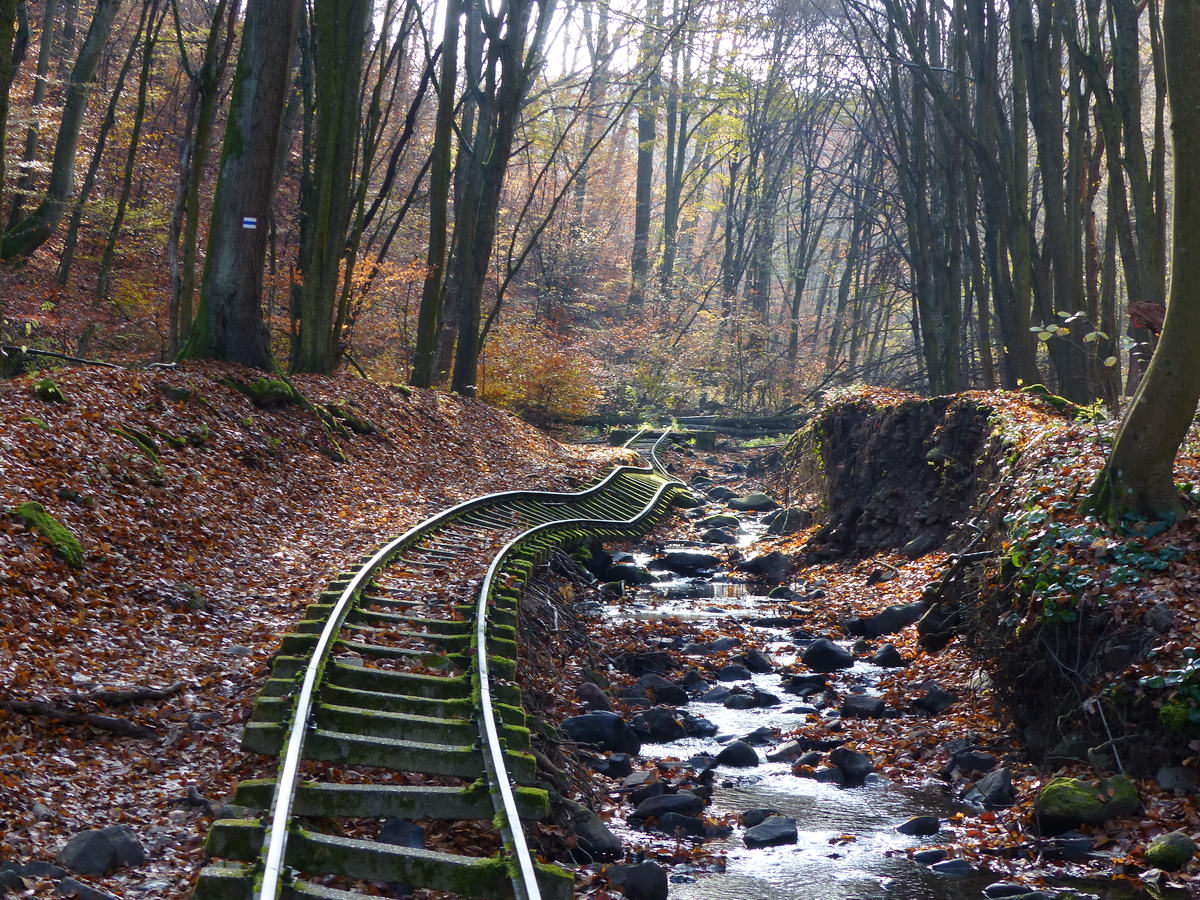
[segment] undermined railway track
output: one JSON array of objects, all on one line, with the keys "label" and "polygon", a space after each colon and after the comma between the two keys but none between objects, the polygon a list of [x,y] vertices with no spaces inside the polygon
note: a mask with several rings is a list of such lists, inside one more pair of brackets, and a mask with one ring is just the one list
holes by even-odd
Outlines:
[{"label": "undermined railway track", "polygon": [[[646,459],[647,466],[618,466],[601,481],[581,492],[512,491],[476,497],[433,516],[392,541],[331,582],[282,644],[243,737],[243,749],[279,756],[276,778],[241,782],[235,801],[261,817],[217,820],[206,843],[211,862],[200,874],[195,900],[275,900],[279,898],[359,899],[368,882],[432,889],[465,897],[570,898],[574,875],[563,867],[534,861],[521,824],[548,815],[548,794],[536,786],[536,765],[516,677],[519,606],[524,582],[551,551],[597,538],[634,538],[658,521],[685,486],[671,479],[656,453],[669,436],[642,430],[625,444]],[[379,827],[388,820],[493,821],[500,850],[494,856],[471,856],[410,846]]]}]

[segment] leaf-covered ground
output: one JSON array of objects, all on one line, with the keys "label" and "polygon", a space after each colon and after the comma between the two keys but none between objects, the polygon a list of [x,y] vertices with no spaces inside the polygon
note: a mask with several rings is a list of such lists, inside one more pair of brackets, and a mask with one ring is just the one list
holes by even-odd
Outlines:
[{"label": "leaf-covered ground", "polygon": [[[91,368],[50,372],[66,403],[36,398],[38,375],[0,383],[0,702],[41,702],[76,713],[108,715],[154,733],[144,739],[0,709],[0,859],[48,859],[75,831],[119,823],[131,825],[148,850],[148,864],[93,882],[122,897],[182,898],[202,859],[201,841],[212,809],[257,762],[238,751],[239,730],[279,638],[325,582],[358,557],[439,509],[473,495],[518,486],[566,490],[592,480],[612,464],[613,451],[568,449],[503,412],[449,395],[399,389],[347,377],[295,379],[298,388],[313,402],[337,403],[377,426],[380,434],[336,439],[350,461],[332,462],[329,437],[313,413],[293,404],[263,410],[227,382],[253,383],[260,374],[227,366],[192,364],[177,368],[128,371]],[[78,538],[85,554],[82,568],[72,568],[11,509],[36,500]],[[127,704],[96,697],[98,690],[139,686],[165,688],[183,683],[166,699]],[[49,895],[49,881],[31,886],[36,896]]]}]

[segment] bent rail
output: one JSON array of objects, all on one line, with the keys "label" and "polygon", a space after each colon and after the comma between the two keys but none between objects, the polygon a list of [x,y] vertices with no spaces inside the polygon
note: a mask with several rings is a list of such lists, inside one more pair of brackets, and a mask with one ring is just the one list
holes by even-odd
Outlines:
[{"label": "bent rail", "polygon": [[[547,548],[597,535],[629,535],[661,513],[681,484],[667,479],[656,451],[668,434],[647,440],[645,428],[626,444],[646,456],[647,466],[618,466],[593,486],[577,492],[505,491],[473,498],[426,519],[364,559],[357,570],[334,581],[322,597],[334,602],[313,604],[294,634],[284,636],[283,649],[242,741],[250,749],[280,752],[276,779],[239,785],[238,797],[268,810],[266,819],[215,822],[208,842],[211,855],[252,862],[251,866],[219,865],[204,869],[195,898],[275,900],[280,897],[364,897],[295,880],[293,856],[319,860],[324,873],[370,878],[381,872],[417,876],[440,866],[437,884],[417,884],[469,895],[499,896],[498,871],[485,860],[421,850],[402,851],[369,841],[342,840],[302,830],[295,819],[352,797],[358,808],[415,809],[432,798],[445,807],[427,818],[478,818],[478,808],[466,788],[366,791],[334,783],[302,782],[302,762],[309,758],[395,768],[412,765],[414,771],[468,778],[475,757],[468,746],[449,747],[455,760],[434,760],[436,745],[411,741],[409,731],[459,734],[467,698],[461,696],[461,679],[406,675],[375,669],[353,670],[330,659],[335,645],[368,655],[417,656],[416,650],[345,640],[344,631],[381,632],[410,624],[425,631],[401,633],[452,649],[470,641],[474,651],[443,656],[471,671],[484,770],[509,861],[503,866],[514,897],[541,900],[539,876],[550,881],[552,895],[570,896],[559,869],[534,864],[519,821],[545,800],[525,789],[519,802],[512,783],[532,776],[532,760],[507,745],[528,740],[515,686],[496,684],[494,676],[513,677],[516,653],[516,599],[497,589],[499,573],[521,574]],[[459,620],[438,621],[409,617],[411,601],[366,595],[378,574],[393,566],[406,573],[424,566],[436,572],[472,537],[489,538],[519,528],[487,568],[474,610],[473,634],[463,631]],[[513,660],[488,656],[495,647],[511,648]],[[359,605],[361,601],[406,613],[374,612]],[[379,692],[379,682],[414,694]],[[307,661],[288,653],[312,645]],[[399,739],[376,737],[392,728],[398,728]],[[344,722],[367,725],[366,738]],[[507,705],[499,717],[494,704],[500,699]],[[442,717],[424,715],[435,708]]]}]

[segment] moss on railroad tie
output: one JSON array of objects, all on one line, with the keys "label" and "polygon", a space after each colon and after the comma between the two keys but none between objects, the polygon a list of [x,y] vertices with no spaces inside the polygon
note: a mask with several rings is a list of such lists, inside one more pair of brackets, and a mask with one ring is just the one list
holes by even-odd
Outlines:
[{"label": "moss on railroad tie", "polygon": [[79,541],[69,529],[48,513],[42,505],[35,501],[28,501],[19,505],[15,511],[16,515],[24,521],[26,525],[39,534],[69,566],[77,569],[83,567],[83,550]]}]

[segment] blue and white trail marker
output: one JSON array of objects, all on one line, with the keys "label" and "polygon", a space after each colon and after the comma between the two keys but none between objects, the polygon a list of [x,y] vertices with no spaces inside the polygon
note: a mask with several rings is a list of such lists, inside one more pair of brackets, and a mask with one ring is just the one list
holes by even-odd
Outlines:
[{"label": "blue and white trail marker", "polygon": [[242,227],[245,229],[257,229],[257,218],[247,216],[242,218]]}]

